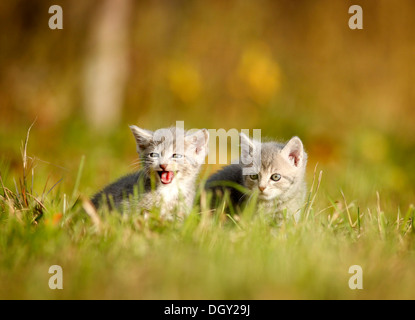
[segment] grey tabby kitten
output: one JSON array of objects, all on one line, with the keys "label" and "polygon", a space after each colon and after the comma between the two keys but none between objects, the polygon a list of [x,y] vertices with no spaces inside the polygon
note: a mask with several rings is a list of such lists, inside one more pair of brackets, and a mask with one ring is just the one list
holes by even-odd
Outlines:
[{"label": "grey tabby kitten", "polygon": [[[242,148],[240,164],[233,164],[225,167],[221,170],[210,177],[206,183],[206,189],[213,191],[214,194],[222,193],[226,190],[229,190],[230,199],[235,206],[239,206],[251,197],[254,192],[258,192],[258,207],[267,213],[276,214],[280,219],[285,208],[290,216],[292,214],[297,222],[300,215],[300,211],[304,204],[306,193],[305,172],[307,160],[307,155],[304,150],[302,142],[298,137],[293,137],[287,144],[283,144],[276,142],[261,142],[249,139],[245,134],[241,133],[240,138]],[[236,183],[246,188],[249,192],[245,193],[228,186],[221,186],[221,182],[231,182]],[[250,169],[252,174],[246,174],[245,169]],[[260,152],[260,158],[254,155]]]},{"label": "grey tabby kitten", "polygon": [[193,203],[195,192],[195,183],[198,173],[207,153],[209,135],[207,130],[203,129],[196,132],[189,132],[177,127],[172,127],[158,130],[154,132],[142,129],[136,126],[129,126],[136,140],[137,150],[143,166],[142,170],[126,176],[107,186],[92,198],[92,203],[98,208],[104,202],[111,207],[112,203],[120,211],[130,211],[135,208],[148,212],[155,207],[159,208],[161,216],[170,218],[175,214],[182,216],[187,214]]}]

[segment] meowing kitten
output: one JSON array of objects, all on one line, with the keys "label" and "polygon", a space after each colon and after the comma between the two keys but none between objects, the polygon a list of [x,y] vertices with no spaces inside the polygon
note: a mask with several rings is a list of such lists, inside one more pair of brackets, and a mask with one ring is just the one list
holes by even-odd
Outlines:
[{"label": "meowing kitten", "polygon": [[137,151],[143,165],[142,170],[126,176],[107,186],[92,198],[93,204],[98,208],[102,203],[103,199],[109,206],[113,205],[118,209],[124,211],[134,208],[147,211],[155,207],[160,208],[160,215],[170,217],[176,212],[180,215],[186,214],[193,204],[195,193],[195,183],[197,175],[206,155],[209,136],[208,131],[204,129],[192,133],[177,127],[162,129],[153,132],[139,128],[135,126],[129,126],[137,142]]},{"label": "meowing kitten", "polygon": [[[266,142],[262,143],[248,138],[245,134],[241,133],[240,136],[241,146],[246,145],[242,149],[240,163],[227,166],[218,172],[212,175],[206,182],[206,189],[221,192],[228,190],[233,204],[237,206],[249,199],[253,192],[258,192],[258,207],[268,213],[276,214],[280,217],[282,212],[286,209],[289,215],[294,215],[295,220],[299,220],[300,210],[304,204],[306,194],[305,171],[307,160],[307,155],[303,147],[301,140],[297,137],[293,137],[287,144],[283,144],[275,142]],[[231,187],[224,187],[219,185],[221,181],[236,183],[248,189],[249,193],[244,193]],[[243,169],[251,169],[253,174],[246,174]],[[254,156],[260,154],[260,158]]]}]

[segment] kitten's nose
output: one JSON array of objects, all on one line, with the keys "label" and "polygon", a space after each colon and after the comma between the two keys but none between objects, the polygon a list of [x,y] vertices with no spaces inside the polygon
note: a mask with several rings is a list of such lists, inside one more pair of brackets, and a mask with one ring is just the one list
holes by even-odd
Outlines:
[{"label": "kitten's nose", "polygon": [[266,188],[266,186],[260,186],[258,187],[261,192],[263,192]]},{"label": "kitten's nose", "polygon": [[166,171],[167,165],[168,164],[161,164],[159,165],[162,170]]}]

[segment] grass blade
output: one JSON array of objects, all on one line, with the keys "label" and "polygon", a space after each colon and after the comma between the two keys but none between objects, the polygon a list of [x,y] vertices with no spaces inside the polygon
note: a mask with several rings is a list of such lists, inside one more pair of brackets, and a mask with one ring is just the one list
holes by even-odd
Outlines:
[{"label": "grass blade", "polygon": [[78,194],[78,189],[79,187],[82,174],[85,160],[85,156],[84,154],[81,158],[80,164],[78,170],[76,179],[72,195],[71,199],[73,200],[76,196],[77,192]]}]

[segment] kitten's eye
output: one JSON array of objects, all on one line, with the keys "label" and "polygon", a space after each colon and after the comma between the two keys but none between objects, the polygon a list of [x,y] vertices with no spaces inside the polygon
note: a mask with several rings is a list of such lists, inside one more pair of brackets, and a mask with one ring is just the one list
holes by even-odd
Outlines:
[{"label": "kitten's eye", "polygon": [[281,179],[281,175],[279,174],[273,174],[271,177],[272,180],[275,181],[279,181]]},{"label": "kitten's eye", "polygon": [[172,158],[177,158],[175,159],[181,158],[184,156],[180,154],[174,154],[173,153]]},{"label": "kitten's eye", "polygon": [[249,175],[249,177],[253,180],[257,180],[258,178],[258,174],[254,175]]},{"label": "kitten's eye", "polygon": [[158,158],[159,156],[159,154],[157,153],[153,153],[155,152],[149,154],[149,156],[153,158]]}]

